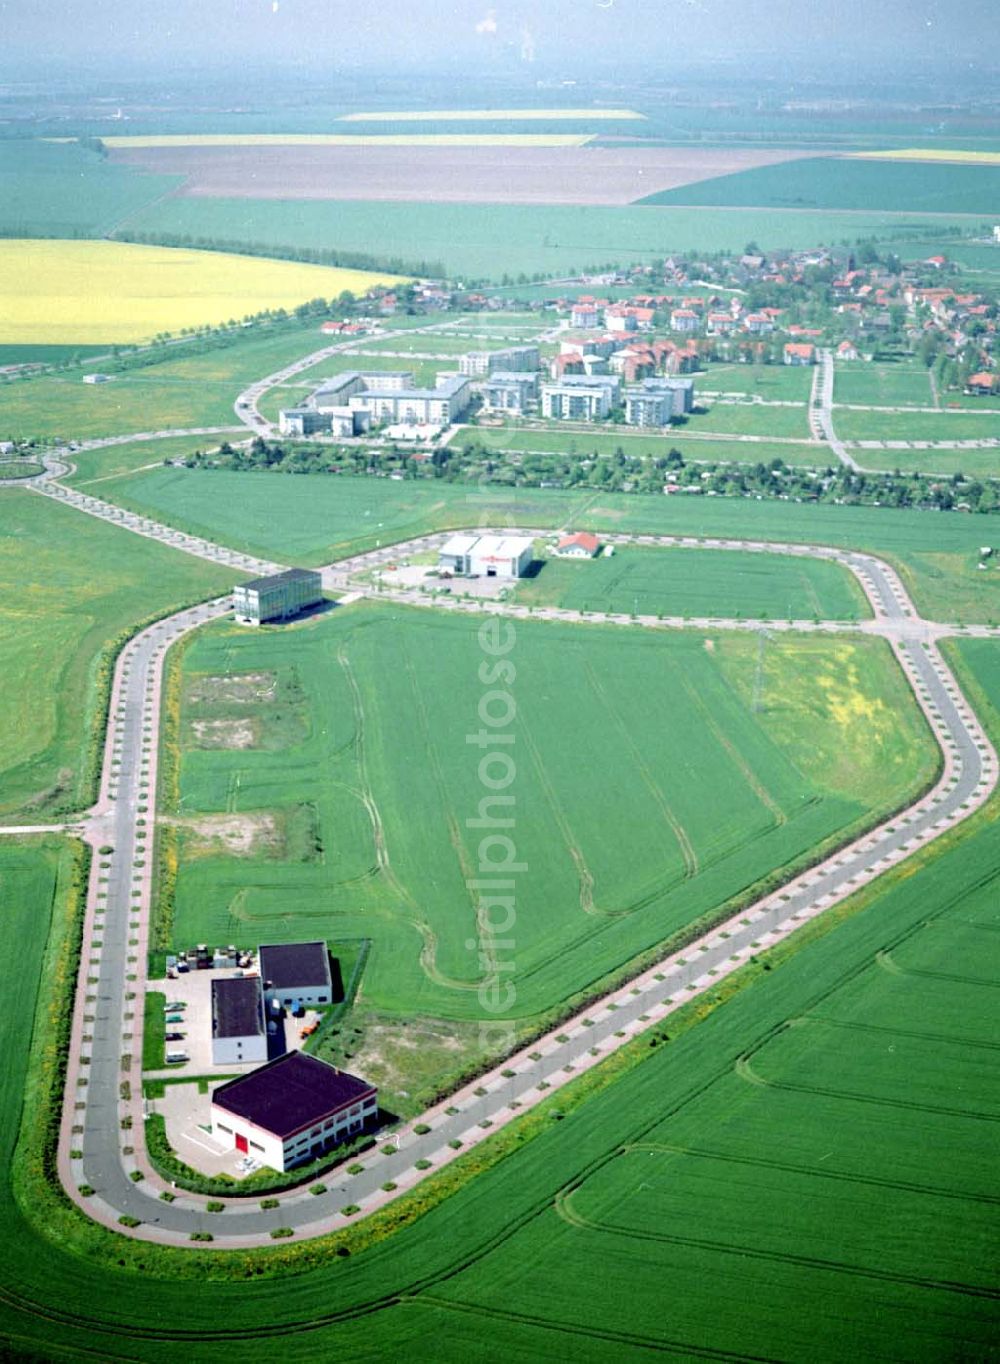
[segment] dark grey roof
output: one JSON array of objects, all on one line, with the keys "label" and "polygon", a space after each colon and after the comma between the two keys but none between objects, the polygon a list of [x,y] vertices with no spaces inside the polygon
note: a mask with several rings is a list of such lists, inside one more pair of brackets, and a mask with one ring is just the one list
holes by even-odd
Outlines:
[{"label": "dark grey roof", "polygon": [[307,581],[311,584],[316,580],[321,580],[321,575],[313,570],[297,568],[291,568],[280,573],[252,579],[241,585],[245,588],[259,591],[273,588],[281,584],[296,581]]},{"label": "dark grey roof", "polygon": [[321,941],[272,945],[261,945],[259,949],[259,963],[261,975],[264,981],[278,990],[297,987],[330,986],[331,980],[327,944]]},{"label": "dark grey roof", "polygon": [[299,1051],[291,1051],[251,1072],[221,1085],[212,1093],[212,1103],[258,1126],[282,1140],[322,1120],[332,1113],[376,1090],[364,1080]]},{"label": "dark grey roof", "polygon": [[263,1035],[264,1029],[262,994],[262,985],[259,977],[234,977],[214,979],[211,984],[213,1036],[217,1038],[226,1038]]}]

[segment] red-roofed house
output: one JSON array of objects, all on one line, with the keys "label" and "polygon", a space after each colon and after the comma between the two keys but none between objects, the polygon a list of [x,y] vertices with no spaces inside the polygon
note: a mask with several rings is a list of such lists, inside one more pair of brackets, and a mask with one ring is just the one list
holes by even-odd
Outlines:
[{"label": "red-roofed house", "polygon": [[558,542],[555,552],[558,556],[579,559],[586,559],[593,558],[600,546],[598,538],[593,534],[582,532],[565,536]]},{"label": "red-roofed house", "polygon": [[983,396],[991,395],[996,391],[997,377],[987,371],[982,371],[970,376],[965,387],[965,393]]},{"label": "red-roofed house", "polygon": [[697,331],[700,324],[699,316],[693,310],[686,308],[674,308],[670,315],[671,330],[688,333]]},{"label": "red-roofed house", "polygon": [[845,339],[838,345],[836,354],[838,359],[844,361],[855,361],[859,359],[859,354],[853,342],[849,340]]},{"label": "red-roofed house", "polygon": [[785,343],[783,357],[785,365],[811,365],[815,363],[815,347],[810,343]]}]

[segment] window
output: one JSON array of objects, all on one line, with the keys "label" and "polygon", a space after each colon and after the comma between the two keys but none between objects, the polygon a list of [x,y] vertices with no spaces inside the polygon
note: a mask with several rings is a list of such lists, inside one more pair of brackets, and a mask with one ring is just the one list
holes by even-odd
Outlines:
[{"label": "window", "polygon": [[263,1152],[265,1148],[264,1146],[250,1139],[249,1144],[252,1149]]},{"label": "window", "polygon": [[220,1122],[216,1122],[215,1126],[218,1126],[219,1130],[224,1132],[228,1134],[232,1134],[232,1130],[230,1127],[226,1126]]}]

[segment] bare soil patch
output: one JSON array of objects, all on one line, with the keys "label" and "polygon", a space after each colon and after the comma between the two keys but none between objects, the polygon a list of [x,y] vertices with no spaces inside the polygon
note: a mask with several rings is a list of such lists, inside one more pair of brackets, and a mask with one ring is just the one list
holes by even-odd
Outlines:
[{"label": "bare soil patch", "polygon": [[202,748],[227,749],[239,750],[255,747],[256,736],[254,723],[250,718],[237,718],[201,719],[191,720],[191,729],[198,746]]},{"label": "bare soil patch", "polygon": [[173,818],[168,821],[186,831],[185,852],[191,856],[207,855],[254,856],[274,854],[283,846],[283,833],[278,817],[271,812],[249,812],[237,814],[206,815],[195,817]]},{"label": "bare soil patch", "polygon": [[181,196],[295,199],[624,205],[651,194],[727,174],[800,158],[804,153],[776,149],[628,147],[601,144],[584,147],[307,147],[297,146],[133,148],[112,150],[111,159],[162,173],[182,174],[187,177]]},{"label": "bare soil patch", "polygon": [[241,704],[257,704],[275,699],[277,688],[277,674],[270,672],[262,671],[228,675],[205,675],[195,680],[189,688],[187,699],[190,704],[236,703]]}]

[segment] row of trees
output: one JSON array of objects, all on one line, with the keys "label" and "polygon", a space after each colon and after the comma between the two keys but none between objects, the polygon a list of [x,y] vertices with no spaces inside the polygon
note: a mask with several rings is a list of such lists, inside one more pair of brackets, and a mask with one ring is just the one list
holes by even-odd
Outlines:
[{"label": "row of trees", "polygon": [[718,462],[688,462],[676,448],[663,455],[627,455],[620,446],[609,455],[584,450],[564,454],[500,453],[471,438],[460,446],[437,447],[430,455],[393,444],[382,447],[315,445],[299,442],[266,441],[257,436],[248,447],[234,448],[225,442],[215,454],[196,453],[186,461],[190,467],[220,467],[241,471],[266,470],[294,473],[362,474],[460,482],[475,480],[497,486],[526,487],[591,488],[638,494],[662,494],[667,487],[682,496],[705,495],[846,504],[989,512],[1000,511],[1000,484],[956,475],[935,479],[915,472],[858,473],[839,466],[816,470],[789,466],[779,458],[753,465]]}]

